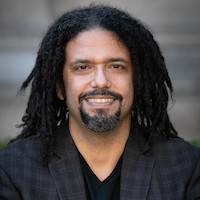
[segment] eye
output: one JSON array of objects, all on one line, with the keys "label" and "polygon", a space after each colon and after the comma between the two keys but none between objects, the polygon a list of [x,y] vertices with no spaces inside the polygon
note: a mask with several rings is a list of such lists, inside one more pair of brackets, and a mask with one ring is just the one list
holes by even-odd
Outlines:
[{"label": "eye", "polygon": [[121,64],[114,64],[110,65],[111,70],[112,69],[114,69],[119,70],[117,69],[121,70],[124,70],[125,68],[125,66]]},{"label": "eye", "polygon": [[81,66],[76,66],[75,69],[77,71],[83,71],[89,69],[89,66],[85,65],[79,65]]},{"label": "eye", "polygon": [[92,65],[84,64],[79,64],[73,67],[73,69],[74,73],[81,75],[90,73],[92,71],[93,67]]}]

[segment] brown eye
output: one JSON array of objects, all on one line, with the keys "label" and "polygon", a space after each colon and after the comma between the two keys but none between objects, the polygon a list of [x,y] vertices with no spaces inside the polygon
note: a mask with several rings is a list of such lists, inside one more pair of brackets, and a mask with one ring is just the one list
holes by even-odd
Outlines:
[{"label": "brown eye", "polygon": [[120,64],[114,64],[109,67],[112,69],[118,69],[122,70],[126,67]]},{"label": "brown eye", "polygon": [[80,71],[85,70],[90,68],[86,65],[80,65],[82,66],[78,66],[74,69],[77,71]]}]

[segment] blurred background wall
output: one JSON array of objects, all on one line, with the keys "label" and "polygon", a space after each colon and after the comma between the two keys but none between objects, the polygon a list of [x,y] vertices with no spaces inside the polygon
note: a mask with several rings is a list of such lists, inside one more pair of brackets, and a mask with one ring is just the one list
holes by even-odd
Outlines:
[{"label": "blurred background wall", "polygon": [[94,1],[86,0],[55,0],[0,0],[0,139],[4,138],[13,137],[20,131],[14,126],[21,123],[21,118],[26,107],[28,92],[22,97],[15,97],[20,85],[33,68],[39,44],[48,26],[59,16],[64,12],[77,6],[87,5],[92,2],[99,3],[104,3],[108,5],[113,5],[126,10],[136,16],[149,26],[159,44],[166,59],[167,66],[173,83],[175,92],[174,103],[170,105],[169,112],[172,121],[179,133],[179,135],[187,140],[200,139],[200,44],[200,0],[131,0],[98,0]]}]

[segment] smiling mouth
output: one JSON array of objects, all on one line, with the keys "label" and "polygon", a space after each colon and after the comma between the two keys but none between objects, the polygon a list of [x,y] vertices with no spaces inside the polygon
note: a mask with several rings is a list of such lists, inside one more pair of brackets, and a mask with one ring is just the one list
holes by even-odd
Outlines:
[{"label": "smiling mouth", "polygon": [[86,105],[90,106],[94,108],[108,108],[108,107],[116,105],[117,101],[118,102],[116,98],[115,100],[115,98],[111,96],[101,95],[98,95],[94,96],[88,96],[87,98],[83,99],[86,103]]},{"label": "smiling mouth", "polygon": [[79,102],[85,101],[87,102],[91,105],[96,106],[110,106],[115,102],[122,102],[122,96],[119,94],[112,91],[104,90],[95,90],[93,91],[89,91],[86,93],[82,94],[79,98]]},{"label": "smiling mouth", "polygon": [[87,101],[91,103],[109,103],[114,101],[114,99],[108,98],[88,98]]}]

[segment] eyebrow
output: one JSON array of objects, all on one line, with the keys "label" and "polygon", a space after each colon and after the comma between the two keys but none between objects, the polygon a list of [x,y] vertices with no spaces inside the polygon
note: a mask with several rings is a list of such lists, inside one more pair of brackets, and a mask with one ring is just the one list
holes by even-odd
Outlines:
[{"label": "eyebrow", "polygon": [[[79,64],[90,64],[94,63],[90,60],[86,59],[78,59],[70,63],[70,66],[73,66]],[[117,58],[110,58],[105,61],[106,63],[115,62],[122,62],[126,63],[130,62],[126,59],[119,57],[115,57]]]}]

